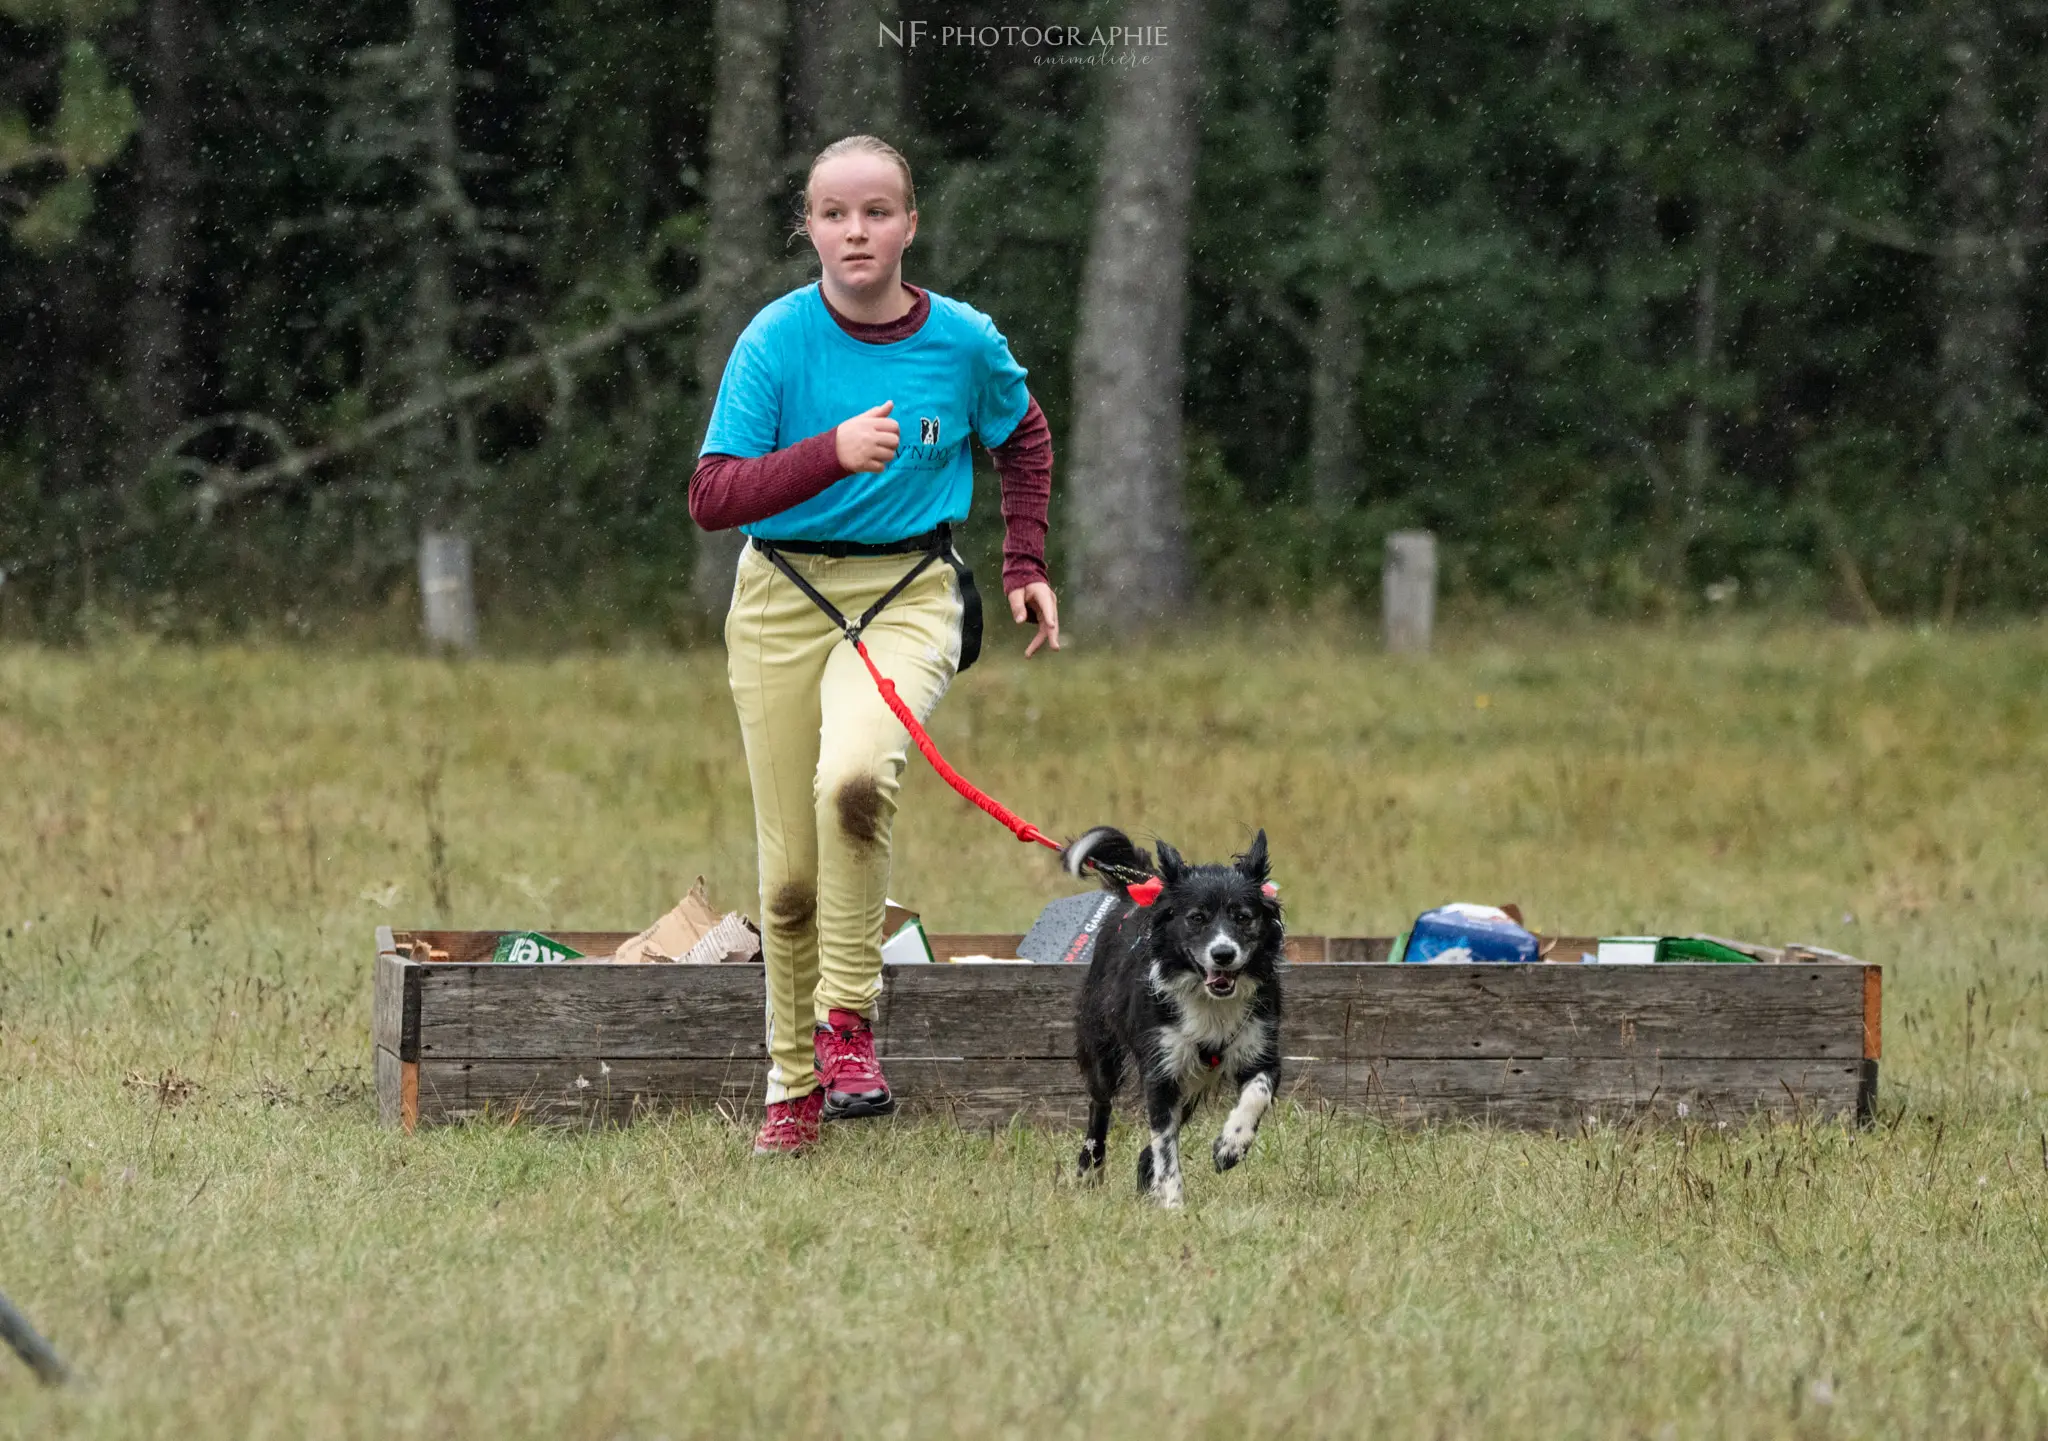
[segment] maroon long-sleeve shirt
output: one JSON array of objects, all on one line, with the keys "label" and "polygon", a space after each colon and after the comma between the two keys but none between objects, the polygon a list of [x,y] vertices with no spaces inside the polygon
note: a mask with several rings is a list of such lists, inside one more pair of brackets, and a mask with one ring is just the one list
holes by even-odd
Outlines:
[{"label": "maroon long-sleeve shirt", "polygon": [[[849,474],[838,463],[835,430],[827,430],[783,449],[753,458],[708,452],[701,457],[689,485],[688,502],[692,518],[705,530],[719,530],[763,520],[810,499]],[[1006,593],[1033,582],[1049,580],[1044,557],[1051,481],[1052,451],[1049,426],[1035,398],[1030,398],[1026,413],[1004,444],[990,449],[1000,477],[1001,511],[1004,521],[1003,588]],[[825,301],[828,312],[846,333],[868,343],[889,343],[914,335],[931,312],[928,292],[905,283],[913,298],[912,309],[895,322],[867,323],[846,318]]]}]

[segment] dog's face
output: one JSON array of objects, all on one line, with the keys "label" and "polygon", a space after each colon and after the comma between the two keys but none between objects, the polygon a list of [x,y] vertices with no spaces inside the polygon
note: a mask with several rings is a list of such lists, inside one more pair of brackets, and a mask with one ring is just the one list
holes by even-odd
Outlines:
[{"label": "dog's face", "polygon": [[1220,999],[1233,995],[1248,970],[1257,975],[1270,970],[1277,956],[1282,927],[1280,903],[1267,886],[1269,867],[1265,833],[1261,829],[1249,850],[1231,865],[1189,866],[1172,846],[1162,840],[1158,846],[1159,875],[1164,887],[1152,909],[1151,936],[1162,979],[1191,986],[1197,979],[1208,995]]}]

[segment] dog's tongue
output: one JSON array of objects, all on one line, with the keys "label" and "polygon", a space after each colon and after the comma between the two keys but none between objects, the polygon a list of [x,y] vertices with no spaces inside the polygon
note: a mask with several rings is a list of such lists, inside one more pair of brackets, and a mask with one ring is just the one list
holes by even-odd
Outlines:
[{"label": "dog's tongue", "polygon": [[1235,977],[1231,973],[1205,968],[1205,985],[1211,992],[1221,995],[1228,995],[1235,987]]}]

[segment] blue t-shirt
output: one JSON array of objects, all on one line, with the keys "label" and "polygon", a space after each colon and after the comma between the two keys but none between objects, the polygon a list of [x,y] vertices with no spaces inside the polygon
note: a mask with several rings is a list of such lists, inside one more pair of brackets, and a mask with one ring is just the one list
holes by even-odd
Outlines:
[{"label": "blue t-shirt", "polygon": [[930,313],[914,335],[879,345],[854,339],[829,313],[815,281],[764,306],[740,335],[726,366],[700,454],[714,453],[752,459],[792,445],[889,400],[895,403],[888,417],[899,424],[900,446],[886,469],[847,476],[801,504],[740,529],[765,540],[888,543],[967,519],[973,490],[969,431],[992,448],[1007,440],[1030,406],[1025,375],[993,321],[971,306],[930,292]]}]

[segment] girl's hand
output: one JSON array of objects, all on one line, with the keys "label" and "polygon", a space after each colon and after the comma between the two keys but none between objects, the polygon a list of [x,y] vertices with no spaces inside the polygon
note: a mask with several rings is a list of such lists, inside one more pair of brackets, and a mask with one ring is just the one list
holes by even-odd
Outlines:
[{"label": "girl's hand", "polygon": [[1046,582],[1033,582],[1007,593],[1014,620],[1020,625],[1036,620],[1037,633],[1026,649],[1027,658],[1033,656],[1045,644],[1055,651],[1061,649],[1056,595]]},{"label": "girl's hand", "polygon": [[839,424],[835,430],[835,447],[839,464],[847,473],[880,472],[893,460],[899,445],[899,425],[888,417],[894,401],[887,401]]}]

